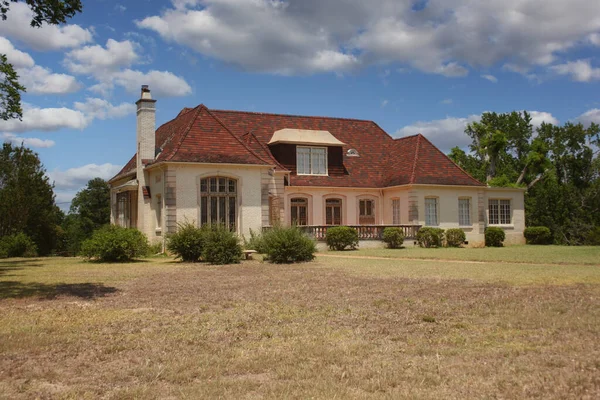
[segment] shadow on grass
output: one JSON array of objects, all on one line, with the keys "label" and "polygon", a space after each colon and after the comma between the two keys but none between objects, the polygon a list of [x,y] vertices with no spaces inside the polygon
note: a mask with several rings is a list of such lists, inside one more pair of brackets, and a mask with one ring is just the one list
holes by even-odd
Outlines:
[{"label": "shadow on grass", "polygon": [[101,284],[87,283],[65,284],[26,283],[14,281],[0,281],[0,299],[35,297],[47,299],[54,299],[60,296],[71,296],[89,300],[94,298],[103,297],[109,294],[117,292],[116,287],[108,287]]}]

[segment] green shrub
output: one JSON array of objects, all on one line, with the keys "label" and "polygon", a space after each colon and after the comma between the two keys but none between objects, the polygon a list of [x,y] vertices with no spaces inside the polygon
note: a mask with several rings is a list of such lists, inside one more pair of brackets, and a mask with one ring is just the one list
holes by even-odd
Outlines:
[{"label": "green shrub", "polygon": [[274,227],[262,235],[263,248],[266,255],[266,259],[274,263],[289,263],[310,261],[314,259],[314,254],[316,251],[316,245],[314,241],[299,229],[296,227]]},{"label": "green shrub", "polygon": [[326,235],[326,243],[328,247],[332,250],[336,250],[341,251],[347,248],[354,250],[358,247],[358,233],[356,229],[350,227],[342,226],[333,227],[327,228]]},{"label": "green shrub", "polygon": [[505,239],[505,231],[498,227],[487,227],[484,232],[485,236],[485,245],[489,247],[502,247]]},{"label": "green shrub", "polygon": [[161,241],[157,241],[155,242],[149,246],[148,251],[148,255],[152,255],[162,254],[163,252],[163,246]]},{"label": "green shrub", "polygon": [[204,247],[205,235],[205,229],[199,228],[192,223],[187,221],[179,224],[177,232],[168,236],[167,241],[167,250],[172,253],[178,258],[185,262],[196,262],[201,259]]},{"label": "green shrub", "polygon": [[466,238],[465,232],[459,228],[454,228],[446,230],[445,235],[446,239],[446,243],[448,247],[459,247],[465,242]]},{"label": "green shrub", "polygon": [[244,237],[244,248],[248,250],[254,250],[261,254],[266,254],[266,249],[264,244],[263,235],[255,232],[250,228],[249,234],[250,232],[250,237],[247,241]]},{"label": "green shrub", "polygon": [[417,240],[420,247],[430,248],[437,247],[441,247],[444,237],[444,230],[440,228],[428,227],[423,227],[418,230],[417,236]]},{"label": "green shrub", "polygon": [[527,244],[533,244],[544,245],[551,244],[553,239],[551,232],[549,228],[544,226],[538,226],[534,227],[527,227],[524,231],[524,235]]},{"label": "green shrub", "polygon": [[220,264],[218,265],[239,263],[242,256],[242,247],[238,236],[227,228],[219,225],[217,226],[213,226],[205,230],[202,257],[206,261],[212,264]]},{"label": "green shrub", "polygon": [[136,229],[130,228],[125,228],[114,225],[109,225],[94,231],[91,238],[82,242],[81,254],[88,259],[94,258],[100,261],[113,262],[126,262],[138,257],[146,256],[148,253],[148,241],[146,236]]},{"label": "green shrub", "polygon": [[20,233],[11,235],[0,238],[0,258],[13,257],[33,257],[37,256],[37,247],[31,238],[24,233]]},{"label": "green shrub", "polygon": [[404,242],[404,233],[402,228],[396,227],[386,227],[383,231],[382,239],[386,243],[388,248],[392,249],[396,249],[401,248]]}]

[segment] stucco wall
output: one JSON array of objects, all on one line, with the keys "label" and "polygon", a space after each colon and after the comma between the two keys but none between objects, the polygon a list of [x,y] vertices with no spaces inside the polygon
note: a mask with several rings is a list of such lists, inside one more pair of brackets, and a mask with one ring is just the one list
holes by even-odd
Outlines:
[{"label": "stucco wall", "polygon": [[485,212],[486,220],[489,221],[489,214],[488,199],[507,199],[511,201],[511,224],[505,225],[497,225],[505,231],[506,235],[505,244],[524,244],[525,240],[523,234],[525,227],[524,196],[524,192],[525,191],[505,188],[488,188],[485,192],[485,201],[486,207]]}]

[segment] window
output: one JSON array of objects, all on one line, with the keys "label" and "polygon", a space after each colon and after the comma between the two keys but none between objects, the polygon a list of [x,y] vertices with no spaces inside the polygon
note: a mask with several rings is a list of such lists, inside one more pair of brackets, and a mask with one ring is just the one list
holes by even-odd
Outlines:
[{"label": "window", "polygon": [[471,215],[470,198],[461,198],[458,200],[459,224],[461,226],[471,226]]},{"label": "window", "polygon": [[342,225],[342,199],[326,199],[326,225]]},{"label": "window", "polygon": [[425,198],[425,225],[430,226],[438,226],[438,198]]},{"label": "window", "polygon": [[489,224],[494,225],[494,224],[507,225],[511,224],[511,207],[509,199],[489,199]]},{"label": "window", "polygon": [[392,223],[395,225],[399,225],[401,223],[400,220],[400,199],[393,199],[392,202],[392,215],[393,219]]},{"label": "window", "polygon": [[237,181],[234,179],[222,177],[201,178],[200,185],[200,219],[201,225],[212,224],[221,224],[227,226],[232,230],[236,230],[236,221],[237,211],[236,207],[237,201]]},{"label": "window", "polygon": [[162,198],[160,194],[159,194],[157,195],[156,196],[156,229],[160,229],[162,225]]},{"label": "window", "polygon": [[375,201],[370,199],[360,199],[359,202],[359,225],[371,224],[375,224]]},{"label": "window", "polygon": [[117,225],[124,227],[129,227],[130,204],[129,197],[129,192],[123,192],[117,194]]},{"label": "window", "polygon": [[327,148],[317,147],[307,147],[297,146],[297,174],[302,175],[327,175]]},{"label": "window", "polygon": [[291,198],[291,206],[290,208],[291,212],[291,216],[290,220],[292,225],[297,225],[301,226],[308,225],[307,214],[307,209],[308,203],[306,198]]}]

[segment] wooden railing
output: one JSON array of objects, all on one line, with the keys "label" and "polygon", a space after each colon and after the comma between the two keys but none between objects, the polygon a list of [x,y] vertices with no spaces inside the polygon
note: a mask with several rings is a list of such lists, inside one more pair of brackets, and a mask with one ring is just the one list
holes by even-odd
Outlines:
[{"label": "wooden railing", "polygon": [[[415,239],[418,231],[422,225],[346,225],[357,230],[359,238],[359,240],[382,240],[384,228],[391,227],[397,227],[402,229],[405,237],[405,239]],[[298,228],[317,240],[320,241],[324,241],[326,236],[327,229],[333,226],[317,225],[309,225],[307,226],[298,226]],[[270,229],[270,227],[264,227],[263,231]]]}]

